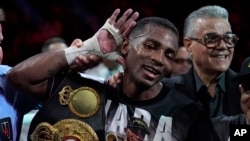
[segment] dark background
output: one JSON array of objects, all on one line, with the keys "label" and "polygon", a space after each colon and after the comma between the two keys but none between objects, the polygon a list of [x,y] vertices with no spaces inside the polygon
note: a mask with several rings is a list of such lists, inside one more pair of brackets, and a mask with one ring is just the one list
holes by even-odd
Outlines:
[{"label": "dark background", "polygon": [[6,22],[3,23],[3,29],[4,39],[1,46],[3,47],[4,55],[3,63],[12,66],[31,56],[41,52],[41,46],[46,39],[56,36],[59,36],[65,39],[68,45],[76,38],[84,40],[91,36],[103,25],[105,21],[112,13],[116,8],[120,8],[123,12],[128,8],[132,8],[140,13],[140,17],[151,16],[158,16],[166,18],[173,22],[176,25],[180,32],[180,37],[182,38],[183,23],[186,16],[191,12],[205,5],[220,5],[224,7],[229,11],[230,17],[230,21],[232,26],[233,32],[237,34],[240,38],[239,42],[235,49],[235,53],[231,68],[238,72],[243,59],[244,59],[250,55],[250,5],[247,4],[247,0],[243,1],[215,0],[0,0],[0,7],[4,9],[6,16]]}]

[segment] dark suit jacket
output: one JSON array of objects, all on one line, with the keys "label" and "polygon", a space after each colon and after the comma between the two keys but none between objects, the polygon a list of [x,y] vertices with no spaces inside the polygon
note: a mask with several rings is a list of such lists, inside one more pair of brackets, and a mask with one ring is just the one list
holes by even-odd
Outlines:
[{"label": "dark suit jacket", "polygon": [[[241,94],[238,87],[238,84],[234,82],[231,79],[237,74],[232,70],[230,69],[225,72],[225,85],[226,91],[224,96],[223,97],[223,114],[229,116],[230,116],[242,113],[240,105],[240,100]],[[189,72],[186,74],[170,78],[164,78],[162,81],[163,83],[180,91],[181,91],[189,97],[193,99],[195,101],[197,101],[196,89],[194,76],[193,72],[193,68],[191,68]]]},{"label": "dark suit jacket", "polygon": [[[222,123],[221,118],[217,117],[215,121],[216,122],[212,121],[211,120],[209,116],[204,116],[204,112],[205,113],[201,104],[201,115],[198,120],[197,118],[197,122],[190,134],[191,135],[189,140],[196,141],[223,141],[228,139],[229,133],[228,125],[232,123],[242,123],[241,120],[244,124],[244,120],[242,120],[242,112],[240,105],[240,100],[241,94],[238,87],[238,84],[234,82],[231,79],[237,74],[232,70],[230,69],[225,72],[225,88],[226,90],[224,96],[223,94],[222,107],[223,111],[221,116],[225,118],[222,119],[228,119],[223,121]],[[195,101],[199,106],[201,102],[197,100],[197,95],[196,90],[195,79],[193,71],[194,71],[192,67],[189,72],[186,74],[170,78],[164,78],[162,81],[163,83],[180,91]],[[230,116],[235,116],[235,118],[230,118]],[[218,124],[218,122],[219,122],[224,124]]]}]

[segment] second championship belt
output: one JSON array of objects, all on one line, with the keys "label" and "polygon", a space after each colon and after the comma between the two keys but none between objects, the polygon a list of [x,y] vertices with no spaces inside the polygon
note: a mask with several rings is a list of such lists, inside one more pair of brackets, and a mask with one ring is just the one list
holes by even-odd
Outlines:
[{"label": "second championship belt", "polygon": [[30,126],[28,137],[29,141],[90,141],[105,141],[105,130],[104,132],[105,124],[105,116],[104,105],[105,101],[104,88],[104,84],[93,80],[81,77],[77,72],[71,72],[67,73],[60,83],[56,88],[52,87],[52,89],[54,88],[53,94],[50,98],[39,111],[33,119]]}]

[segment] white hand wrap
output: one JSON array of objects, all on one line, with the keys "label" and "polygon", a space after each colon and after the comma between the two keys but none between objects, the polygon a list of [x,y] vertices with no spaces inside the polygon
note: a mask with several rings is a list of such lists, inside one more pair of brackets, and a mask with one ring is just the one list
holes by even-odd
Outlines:
[{"label": "white hand wrap", "polygon": [[[113,52],[105,54],[102,53],[100,49],[100,47],[97,40],[97,36],[96,33],[93,37],[83,42],[84,46],[79,48],[72,46],[68,48],[64,49],[66,58],[69,65],[72,64],[75,59],[78,55],[85,55],[91,53],[91,54],[95,54],[102,57],[103,58],[110,60],[115,61],[119,54],[118,52]],[[120,34],[118,29],[114,28],[114,26],[109,24],[108,19],[105,23],[103,27],[100,29],[105,29],[109,31],[113,36],[116,42],[117,46],[119,46],[122,42],[123,40]]]}]

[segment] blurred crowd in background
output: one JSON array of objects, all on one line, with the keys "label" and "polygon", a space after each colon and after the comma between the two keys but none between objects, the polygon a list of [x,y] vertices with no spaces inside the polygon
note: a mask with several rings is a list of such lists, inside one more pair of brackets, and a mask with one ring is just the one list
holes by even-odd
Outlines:
[{"label": "blurred crowd in background", "polygon": [[4,52],[3,64],[7,64],[12,66],[33,55],[41,52],[41,48],[45,40],[55,36],[62,37],[69,45],[76,37],[84,40],[93,35],[102,25],[107,17],[111,14],[114,9],[119,8],[123,11],[130,7],[140,12],[140,17],[151,16],[157,16],[164,17],[172,21],[178,28],[182,39],[183,22],[188,13],[204,5],[215,4],[223,6],[229,11],[232,28],[234,33],[238,35],[240,39],[235,49],[235,54],[231,68],[236,71],[238,71],[243,60],[250,55],[250,8],[247,2],[223,0],[224,1],[214,0],[136,0],[0,0],[0,7],[4,9],[6,16],[6,21],[3,25],[3,29],[4,39],[1,45]]}]

